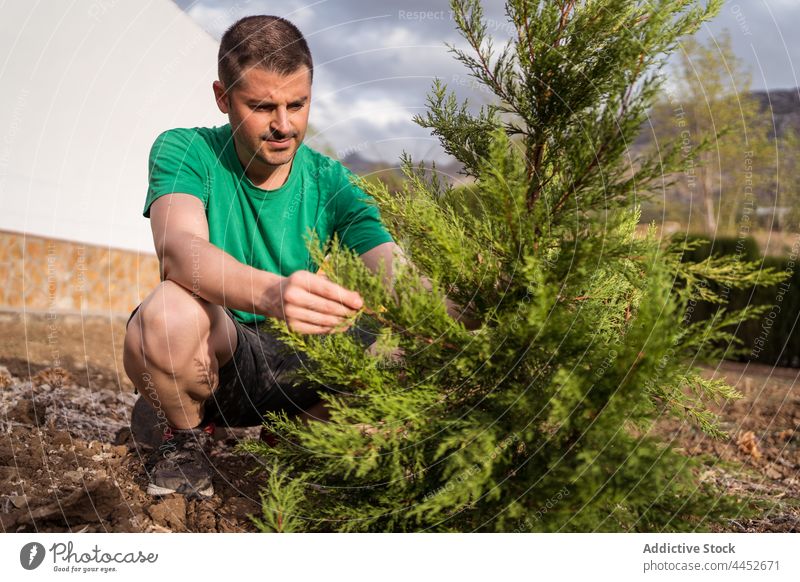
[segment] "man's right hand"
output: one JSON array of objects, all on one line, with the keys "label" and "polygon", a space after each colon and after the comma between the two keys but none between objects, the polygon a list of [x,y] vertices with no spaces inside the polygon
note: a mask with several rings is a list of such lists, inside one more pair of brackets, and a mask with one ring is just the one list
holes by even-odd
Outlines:
[{"label": "man's right hand", "polygon": [[346,318],[352,317],[363,305],[363,300],[357,292],[348,290],[332,282],[324,276],[306,271],[298,271],[287,277],[283,277],[267,293],[265,315],[286,321],[290,329],[298,333],[313,334],[324,334],[347,331],[351,323],[345,323]]}]

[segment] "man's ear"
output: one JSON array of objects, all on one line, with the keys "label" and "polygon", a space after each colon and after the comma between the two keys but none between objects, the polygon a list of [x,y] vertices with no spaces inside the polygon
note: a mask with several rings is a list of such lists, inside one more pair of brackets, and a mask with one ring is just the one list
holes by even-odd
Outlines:
[{"label": "man's ear", "polygon": [[217,80],[213,82],[213,86],[212,84],[216,102],[219,109],[223,114],[229,114],[229,97],[227,93],[225,88],[221,82]]}]

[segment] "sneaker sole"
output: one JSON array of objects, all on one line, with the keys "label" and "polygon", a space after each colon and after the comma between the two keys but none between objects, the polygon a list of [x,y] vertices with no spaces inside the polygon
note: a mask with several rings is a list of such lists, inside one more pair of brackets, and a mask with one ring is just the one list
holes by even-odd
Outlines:
[{"label": "sneaker sole", "polygon": [[[157,496],[179,493],[177,490],[158,486],[153,483],[148,484],[146,492],[150,495]],[[207,498],[212,497],[214,492],[213,485],[210,485],[203,489],[192,492],[190,496],[195,496],[203,498]]]}]

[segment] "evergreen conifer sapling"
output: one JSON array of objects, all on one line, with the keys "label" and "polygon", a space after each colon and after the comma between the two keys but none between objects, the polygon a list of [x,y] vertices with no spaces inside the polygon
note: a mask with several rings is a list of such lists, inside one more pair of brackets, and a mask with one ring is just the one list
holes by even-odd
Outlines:
[{"label": "evergreen conifer sapling", "polygon": [[[727,329],[746,314],[721,312],[710,322],[691,323],[688,314],[696,300],[722,300],[710,282],[738,286],[774,282],[775,277],[749,264],[717,257],[696,265],[680,261],[685,244],[661,242],[654,227],[639,235],[637,204],[645,194],[665,187],[664,177],[680,172],[685,156],[680,143],[656,157],[634,157],[630,150],[658,90],[661,65],[680,40],[718,12],[722,0],[508,0],[505,11],[515,35],[501,50],[494,47],[478,0],[452,0],[454,20],[469,49],[451,48],[457,59],[498,99],[475,112],[437,80],[429,97],[428,113],[415,120],[432,131],[475,183],[455,189],[404,156],[405,186],[395,195],[379,184],[362,184],[380,207],[382,218],[410,262],[395,262],[389,287],[387,272],[373,273],[348,249],[311,239],[308,246],[318,266],[327,254],[326,275],[344,287],[358,290],[366,302],[355,323],[377,334],[376,348],[367,352],[350,335],[306,336],[290,332],[282,321],[264,324],[311,359],[302,376],[339,390],[325,395],[332,419],[303,425],[280,414],[268,414],[267,424],[278,437],[277,447],[250,441],[241,448],[263,458],[268,474],[258,526],[264,531],[650,531],[697,530],[742,507],[700,478],[696,462],[679,454],[650,432],[662,414],[675,414],[715,437],[723,434],[706,404],[738,396],[725,382],[703,378],[697,364],[720,356],[716,341],[733,341]],[[446,296],[465,308],[481,323],[473,332],[448,314]]]}]

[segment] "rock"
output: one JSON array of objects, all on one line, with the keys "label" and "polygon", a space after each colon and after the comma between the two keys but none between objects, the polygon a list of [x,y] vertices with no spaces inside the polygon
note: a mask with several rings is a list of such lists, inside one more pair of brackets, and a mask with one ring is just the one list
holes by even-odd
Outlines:
[{"label": "rock", "polygon": [[59,430],[51,433],[51,441],[55,447],[61,447],[68,448],[72,446],[74,442],[74,440],[68,431]]},{"label": "rock", "polygon": [[3,487],[3,490],[7,490],[16,482],[20,479],[18,471],[16,467],[4,465],[0,465],[0,487]]},{"label": "rock", "polygon": [[83,522],[98,522],[104,520],[114,509],[120,505],[120,495],[118,490],[106,482],[95,480],[88,483],[54,502],[31,509],[27,507],[17,509],[8,514],[0,514],[0,521],[3,528],[7,531],[13,527],[30,524],[38,528],[42,523],[51,522],[62,524],[68,523],[72,520],[79,519]]},{"label": "rock", "polygon": [[70,372],[63,368],[59,367],[48,367],[35,374],[31,379],[34,385],[38,387],[46,384],[52,387],[58,387],[76,384],[76,379]]},{"label": "rock", "polygon": [[130,523],[136,530],[141,531],[143,527],[147,520],[147,518],[144,513],[139,512],[130,518]]},{"label": "rock", "polygon": [[235,515],[246,515],[252,513],[257,514],[261,504],[254,500],[246,497],[232,497],[225,501],[224,506],[228,513]]},{"label": "rock", "polygon": [[36,426],[43,426],[47,408],[43,401],[32,398],[20,398],[9,412],[9,416],[14,420],[21,423]]},{"label": "rock", "polygon": [[27,497],[24,495],[13,495],[9,497],[11,502],[15,508],[20,509],[27,505]]},{"label": "rock", "polygon": [[63,477],[69,481],[76,483],[80,483],[83,479],[83,471],[79,470],[72,471],[67,471],[63,473]]},{"label": "rock", "polygon": [[134,447],[134,443],[132,439],[130,427],[122,426],[116,433],[112,442],[116,446],[123,446],[132,448]]},{"label": "rock", "polygon": [[187,523],[191,531],[196,532],[213,532],[219,530],[218,519],[221,510],[222,500],[215,496],[214,498],[201,500],[193,500],[189,506],[187,513]]},{"label": "rock", "polygon": [[0,389],[4,389],[7,388],[13,384],[13,377],[9,371],[5,366],[0,366]]},{"label": "rock", "polygon": [[186,510],[187,506],[185,497],[181,495],[173,495],[147,508],[147,512],[157,525],[166,526],[175,531],[184,531],[186,527]]},{"label": "rock", "polygon": [[235,437],[229,429],[225,427],[215,427],[215,430],[211,438],[215,441],[227,441],[230,439],[235,439]]}]

